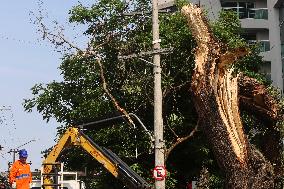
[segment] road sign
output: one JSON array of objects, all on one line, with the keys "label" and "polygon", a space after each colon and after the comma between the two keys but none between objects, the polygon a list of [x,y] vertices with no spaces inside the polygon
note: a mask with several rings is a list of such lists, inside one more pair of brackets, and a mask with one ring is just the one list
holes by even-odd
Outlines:
[{"label": "road sign", "polygon": [[155,179],[156,180],[164,180],[166,176],[166,168],[163,166],[156,166],[153,171],[153,176]]}]

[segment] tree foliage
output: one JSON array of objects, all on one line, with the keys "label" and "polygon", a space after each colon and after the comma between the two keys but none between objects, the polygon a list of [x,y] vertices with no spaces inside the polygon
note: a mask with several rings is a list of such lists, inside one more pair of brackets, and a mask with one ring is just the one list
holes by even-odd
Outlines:
[{"label": "tree foliage", "polygon": [[[118,111],[102,86],[101,70],[97,61],[99,56],[102,65],[107,86],[109,90],[121,107],[139,116],[149,130],[153,130],[153,66],[138,58],[118,60],[118,55],[127,55],[144,51],[151,51],[152,46],[151,23],[151,16],[147,12],[151,11],[150,0],[136,0],[129,4],[124,1],[116,0],[101,0],[89,7],[80,4],[70,9],[70,22],[76,25],[84,24],[87,28],[84,34],[90,38],[86,51],[92,51],[96,53],[85,57],[83,51],[79,51],[75,54],[64,54],[60,68],[63,81],[54,81],[47,84],[37,84],[31,89],[33,97],[25,100],[24,105],[26,111],[31,111],[35,108],[48,122],[51,117],[62,124],[58,129],[58,134],[62,133],[67,126],[86,123],[117,114]],[[162,63],[163,119],[165,130],[165,140],[167,149],[174,145],[182,138],[189,136],[198,124],[198,117],[190,93],[190,85],[194,62],[193,54],[195,43],[188,28],[184,17],[178,12],[160,15],[160,35],[162,48],[173,48],[172,52],[162,55]],[[213,156],[211,149],[202,133],[197,130],[192,136],[174,148],[168,156],[166,165],[170,173],[167,183],[167,188],[183,188],[188,181],[197,179],[202,168],[206,167],[211,175],[210,182],[213,188],[221,188],[223,177]],[[154,159],[152,145],[146,133],[141,129],[135,129],[126,122],[104,125],[104,129],[89,130],[88,134],[95,142],[114,151],[134,169],[152,184],[151,171],[154,165]],[[113,179],[109,179],[110,175],[86,153],[79,149],[67,149],[60,158],[69,169],[77,170],[83,167],[88,167],[89,176],[87,180],[90,188],[121,188],[117,181]],[[213,29],[218,39],[227,42],[229,47],[238,47],[247,45],[239,36],[241,31],[239,22],[234,14],[226,12],[222,12],[218,21],[212,24]],[[262,61],[253,48],[251,55],[244,60],[245,64],[240,64],[237,72],[242,71],[246,74],[263,78],[256,73]],[[133,16],[127,16],[123,13],[144,12]],[[138,149],[138,158],[134,157],[136,148]],[[151,61],[151,56],[146,56],[142,58]],[[245,122],[250,125],[255,123],[247,121]]]}]

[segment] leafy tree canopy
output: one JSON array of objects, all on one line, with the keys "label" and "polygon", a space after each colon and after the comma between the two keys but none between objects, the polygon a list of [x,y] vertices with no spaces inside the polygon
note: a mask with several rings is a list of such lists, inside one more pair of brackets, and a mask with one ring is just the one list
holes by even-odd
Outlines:
[{"label": "leafy tree canopy", "polygon": [[[116,114],[118,111],[110,97],[103,88],[102,71],[97,61],[99,56],[108,89],[122,108],[139,116],[149,130],[153,130],[153,66],[138,58],[118,60],[118,55],[127,55],[144,51],[151,51],[152,47],[151,20],[151,2],[147,0],[133,0],[131,4],[118,0],[101,0],[89,7],[80,4],[72,8],[69,13],[69,21],[74,24],[82,24],[88,27],[83,34],[90,38],[87,51],[94,51],[95,55],[85,57],[83,52],[78,51],[77,54],[64,54],[60,68],[63,81],[54,81],[47,84],[37,84],[31,90],[34,98],[25,99],[24,106],[26,111],[31,111],[35,108],[48,122],[51,117],[62,124],[58,129],[58,134],[62,133],[67,126],[86,123]],[[180,139],[188,136],[198,123],[198,118],[190,94],[190,85],[194,62],[194,53],[195,42],[183,16],[178,11],[174,13],[160,14],[160,35],[162,48],[173,48],[172,52],[161,55],[162,75],[163,107],[163,119],[165,130],[165,142],[168,149]],[[152,183],[151,170],[154,166],[153,151],[148,135],[139,127],[135,129],[125,122],[107,124],[103,129],[97,129],[93,131],[88,131],[88,135],[97,143],[114,151],[140,174]],[[167,188],[183,188],[188,181],[196,180],[202,167],[207,167],[212,176],[210,177],[212,186],[218,187],[222,186],[222,174],[219,169],[205,138],[201,132],[196,131],[193,136],[172,150],[167,159],[167,168],[171,174],[167,180]],[[69,169],[77,170],[87,165],[89,173],[100,176],[87,177],[89,188],[122,188],[119,184],[112,184],[115,180],[97,163],[87,154],[79,149],[68,149],[61,158]],[[240,23],[236,15],[230,12],[221,12],[219,20],[211,24],[218,39],[227,42],[229,47],[241,47],[246,46],[244,40],[240,38]],[[252,48],[252,53],[238,69],[249,75],[264,78],[256,74],[262,62],[256,51]],[[125,13],[140,12],[146,13],[126,17]],[[151,56],[146,56],[142,58],[151,62]],[[136,147],[138,151],[138,158],[134,157]],[[179,5],[185,4],[183,1],[179,1]]]}]

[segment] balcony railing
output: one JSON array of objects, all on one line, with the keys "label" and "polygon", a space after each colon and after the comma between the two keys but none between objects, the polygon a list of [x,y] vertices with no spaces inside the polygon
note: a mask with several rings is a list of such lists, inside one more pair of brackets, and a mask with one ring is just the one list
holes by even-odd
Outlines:
[{"label": "balcony railing", "polygon": [[249,9],[250,15],[254,15],[253,18],[256,19],[266,19],[267,21],[268,17],[268,9],[266,8],[254,8],[252,9],[253,8]]},{"label": "balcony railing", "polygon": [[[258,45],[260,52],[265,52],[270,51],[270,41],[268,40],[258,40],[260,41],[254,40],[248,40],[250,41],[246,41],[251,45]],[[284,47],[283,45],[283,49],[284,51]]]},{"label": "balcony railing", "polygon": [[238,15],[239,19],[245,19],[249,18],[254,19],[268,19],[268,9],[266,8],[252,8],[236,7],[223,7],[224,10],[230,10],[236,12]]}]

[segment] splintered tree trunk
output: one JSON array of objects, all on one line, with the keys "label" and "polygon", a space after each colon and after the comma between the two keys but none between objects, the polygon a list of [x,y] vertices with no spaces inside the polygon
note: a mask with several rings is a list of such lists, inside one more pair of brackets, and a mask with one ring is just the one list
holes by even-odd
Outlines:
[{"label": "splintered tree trunk", "polygon": [[253,147],[248,143],[248,139],[244,133],[239,111],[238,102],[238,78],[233,74],[233,70],[227,66],[232,63],[237,59],[247,54],[247,49],[236,49],[234,51],[228,51],[225,44],[222,44],[214,38],[209,28],[207,21],[203,15],[201,9],[193,5],[183,7],[182,12],[187,19],[193,35],[196,40],[197,44],[195,55],[195,68],[191,85],[195,103],[202,129],[205,133],[211,145],[216,158],[220,167],[224,172],[226,176],[226,188],[231,189],[264,189],[273,188],[273,169],[270,163]]}]

